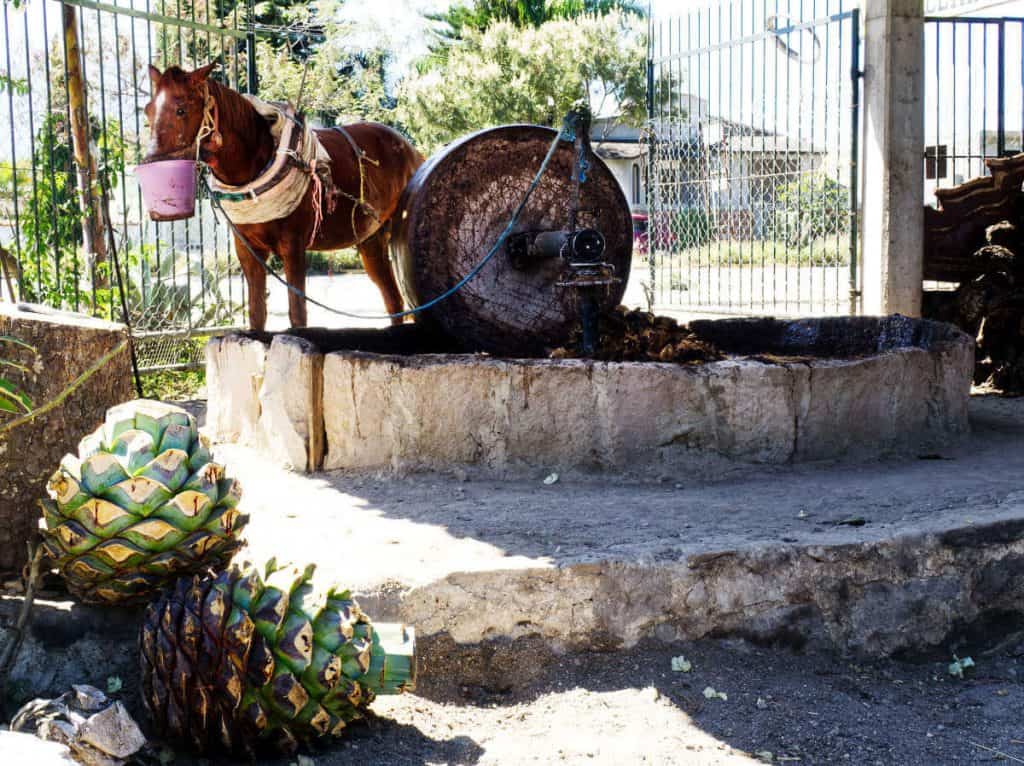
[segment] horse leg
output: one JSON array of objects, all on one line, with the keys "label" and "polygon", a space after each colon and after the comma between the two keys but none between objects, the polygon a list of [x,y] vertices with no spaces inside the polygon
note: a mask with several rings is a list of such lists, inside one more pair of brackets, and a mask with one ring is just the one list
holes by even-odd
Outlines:
[{"label": "horse leg", "polygon": [[[358,245],[357,249],[366,272],[381,293],[388,313],[393,314],[401,312],[404,306],[404,302],[396,281],[388,256],[388,247],[390,239],[390,224],[386,224],[374,235]],[[403,318],[397,317],[390,320],[393,325],[402,325]]]},{"label": "horse leg", "polygon": [[[263,267],[252,255],[244,242],[236,234],[235,239],[236,253],[246,280],[248,291],[248,309],[250,330],[261,331],[265,329],[267,309],[266,304],[266,273]],[[266,261],[269,255],[268,251],[251,248],[259,257]]]},{"label": "horse leg", "polygon": [[305,297],[306,267],[306,255],[304,246],[297,242],[283,242],[280,247],[278,253],[284,265],[285,277],[288,284],[300,291],[301,295],[296,294],[290,290],[288,292],[290,326],[293,328],[307,327],[307,307]]}]

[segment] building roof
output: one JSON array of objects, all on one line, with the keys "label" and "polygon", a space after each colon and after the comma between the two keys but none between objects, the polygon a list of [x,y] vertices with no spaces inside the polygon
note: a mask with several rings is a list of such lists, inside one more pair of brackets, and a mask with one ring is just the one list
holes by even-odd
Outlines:
[{"label": "building roof", "polygon": [[591,135],[594,144],[607,142],[629,144],[636,144],[640,143],[641,132],[639,128],[619,122],[619,118],[609,117],[603,117],[592,120]]},{"label": "building roof", "polygon": [[593,143],[594,149],[599,157],[608,160],[631,160],[640,158],[643,153],[643,149],[639,143],[633,142],[621,142],[601,141]]}]

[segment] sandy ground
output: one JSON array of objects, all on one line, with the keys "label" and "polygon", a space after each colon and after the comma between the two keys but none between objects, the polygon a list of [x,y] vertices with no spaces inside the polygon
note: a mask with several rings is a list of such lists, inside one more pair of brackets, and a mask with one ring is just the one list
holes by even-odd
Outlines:
[{"label": "sandy ground", "polygon": [[[1020,712],[1024,699],[1024,644],[1016,641],[990,655],[976,654],[977,672],[962,681],[948,675],[947,662],[855,664],[832,656],[753,647],[742,642],[705,642],[682,646],[643,646],[625,653],[571,657],[539,683],[521,692],[501,695],[466,689],[424,704],[414,698],[381,700],[375,709],[381,718],[357,732],[350,746],[379,743],[384,763],[476,763],[485,764],[558,763],[743,764],[755,760],[779,763],[926,766],[990,763],[1000,760],[980,745],[1024,759]],[[403,747],[405,725],[412,725],[429,740],[411,753]],[[670,658],[682,654],[694,665],[689,673],[672,672]],[[708,687],[725,694],[728,699],[704,697]],[[342,764],[341,756],[325,757],[324,764]]]},{"label": "sandy ground", "polygon": [[[438,668],[457,668],[458,657],[421,657],[421,682],[416,694],[378,700],[369,721],[353,726],[346,741],[310,756],[315,764],[331,766],[358,762],[374,764],[714,764],[775,763],[927,766],[1023,762],[1024,646],[1019,618],[1009,616],[1002,623],[977,626],[934,656],[861,662],[829,653],[729,640],[670,645],[648,642],[624,651],[564,655],[522,687],[503,689],[462,685]],[[967,520],[1019,502],[1024,489],[1024,401],[986,397],[972,401],[973,435],[940,453],[866,463],[740,469],[726,481],[695,483],[668,478],[654,484],[622,484],[606,479],[543,486],[541,481],[489,482],[433,475],[400,478],[335,474],[301,477],[274,471],[246,451],[228,447],[226,456],[243,476],[250,501],[258,506],[250,536],[254,550],[303,551],[327,569],[373,578],[384,568],[414,579],[434,576],[453,566],[563,563],[606,554],[655,555],[666,546],[683,550],[715,541],[741,546],[752,541],[806,539],[845,541],[890,533],[900,526],[926,527],[942,518]],[[320,514],[349,541],[394,533],[397,546],[418,540],[382,565],[364,560],[356,543],[345,557],[330,554],[342,541],[338,537],[300,534],[298,517]],[[958,680],[947,672],[954,653],[975,658],[977,667]],[[672,658],[682,654],[694,664],[690,673],[672,672]],[[862,527],[836,523],[852,516],[865,519]],[[705,697],[707,688],[726,694],[727,699]],[[298,762],[293,758],[267,762],[278,766]],[[530,662],[529,655],[518,654],[512,661]]]},{"label": "sandy ground", "polygon": [[[826,652],[717,639],[683,644],[644,643],[623,651],[564,654],[551,664],[537,657],[539,671],[514,688],[467,684],[475,653],[501,651],[492,647],[460,649],[435,643],[421,658],[419,687],[414,694],[376,700],[370,720],[352,726],[346,739],[308,757],[260,761],[275,766],[470,764],[748,764],[756,762],[872,766],[929,766],[1024,762],[1024,622],[1019,615],[997,616],[993,622],[966,628],[961,637],[931,656],[864,662]],[[743,468],[717,482],[693,482],[670,476],[642,485],[602,476],[544,485],[541,478],[499,483],[460,476],[421,475],[402,478],[332,474],[302,477],[273,469],[238,447],[222,453],[245,483],[253,557],[269,552],[287,558],[318,561],[325,573],[370,586],[390,573],[413,582],[462,566],[558,565],[612,554],[631,556],[683,555],[696,546],[810,539],[849,542],[948,520],[990,517],[1024,499],[1024,401],[986,397],[972,401],[973,435],[939,453],[865,463]],[[126,700],[141,720],[134,661],[123,670]],[[79,680],[103,685],[111,669],[102,660],[83,666]],[[955,652],[977,662],[962,680],[951,677],[947,668]],[[395,540],[393,557],[374,563],[368,539]],[[131,632],[109,651],[135,656]],[[693,664],[690,673],[673,672],[671,658],[683,655]],[[177,753],[172,763],[184,766],[211,763]],[[534,663],[530,652],[516,651],[505,662]],[[864,525],[838,524],[856,515]],[[705,696],[709,688],[728,697]]]},{"label": "sandy ground", "polygon": [[[1024,757],[1020,713],[1024,700],[1024,644],[1018,639],[987,653],[975,653],[977,667],[961,680],[949,676],[946,661],[856,663],[826,654],[805,654],[729,641],[670,646],[647,644],[626,652],[568,656],[541,680],[525,689],[503,693],[470,687],[451,687],[442,678],[424,684],[417,694],[376,700],[370,720],[351,725],[347,739],[329,749],[308,754],[315,766],[341,766],[358,762],[380,766],[564,764],[675,764],[693,766],[768,763],[874,766],[935,766],[1016,762]],[[693,664],[690,673],[672,672],[671,659],[682,654]],[[261,761],[276,766],[298,763],[293,758]],[[705,697],[708,687],[728,698]],[[194,762],[182,757],[174,763],[191,766]]]},{"label": "sandy ground", "polygon": [[[314,275],[307,278],[306,289],[309,296],[326,305],[353,314],[357,316],[340,316],[313,304],[308,304],[308,325],[318,327],[383,327],[388,325],[388,320],[380,316],[386,311],[380,293],[364,272],[344,272],[330,276],[324,275]],[[273,331],[288,329],[288,291],[276,280],[268,279],[268,312],[267,329]],[[647,276],[636,271],[628,284],[623,303],[631,308],[646,307],[642,281]],[[688,313],[687,317],[694,318],[697,314]]]},{"label": "sandy ground", "polygon": [[[701,318],[719,318],[752,311],[781,316],[803,316],[846,313],[846,267],[780,268],[777,273],[755,267],[751,268],[709,268],[673,279],[663,273],[659,278],[662,288],[655,298],[658,313],[686,321]],[[389,322],[379,316],[384,313],[383,302],[377,289],[364,272],[344,272],[332,275],[314,275],[307,278],[307,292],[313,299],[332,307],[358,316],[341,316],[314,305],[308,305],[308,325],[320,327],[384,327]],[[288,292],[278,281],[268,279],[268,331],[288,329]],[[648,308],[645,286],[651,281],[645,264],[634,264],[622,303],[631,308]],[[760,288],[762,276],[766,286],[764,292]],[[672,290],[668,289],[670,282],[679,284]]]}]

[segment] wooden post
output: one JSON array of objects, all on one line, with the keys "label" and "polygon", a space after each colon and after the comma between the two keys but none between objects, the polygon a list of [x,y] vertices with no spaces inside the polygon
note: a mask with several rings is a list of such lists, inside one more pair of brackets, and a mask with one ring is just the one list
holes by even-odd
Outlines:
[{"label": "wooden post", "polygon": [[[63,3],[63,29],[66,46],[67,85],[70,111],[70,129],[77,172],[77,180],[80,208],[82,212],[83,245],[93,267],[107,263],[107,252],[101,209],[101,197],[97,168],[91,148],[91,135],[86,96],[82,73],[82,56],[75,7]],[[94,286],[105,287],[110,283],[104,269],[94,273]]]},{"label": "wooden post", "polygon": [[324,414],[323,387],[324,383],[323,379],[324,357],[322,353],[311,354],[311,385],[309,407],[308,434],[308,459],[306,469],[308,473],[313,473],[321,470],[326,452],[326,438]]}]

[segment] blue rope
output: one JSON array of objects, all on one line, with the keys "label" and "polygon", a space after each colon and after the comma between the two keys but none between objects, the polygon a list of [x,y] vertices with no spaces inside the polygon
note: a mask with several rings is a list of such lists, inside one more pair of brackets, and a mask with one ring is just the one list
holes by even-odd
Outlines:
[{"label": "blue rope", "polygon": [[554,139],[538,171],[502,233],[485,257],[468,273],[453,286],[440,295],[421,305],[401,312],[385,314],[358,314],[336,309],[308,296],[304,291],[290,284],[273,270],[266,261],[256,254],[246,238],[240,233],[224,211],[219,201],[212,193],[208,178],[204,176],[204,183],[210,195],[211,202],[223,214],[228,226],[254,259],[263,267],[265,271],[283,285],[292,293],[310,303],[331,313],[349,318],[381,320],[402,318],[415,315],[431,308],[448,299],[476,277],[501,249],[510,235],[530,198],[538,186],[552,159],[561,140],[575,141],[575,129],[567,115],[562,128]]}]

